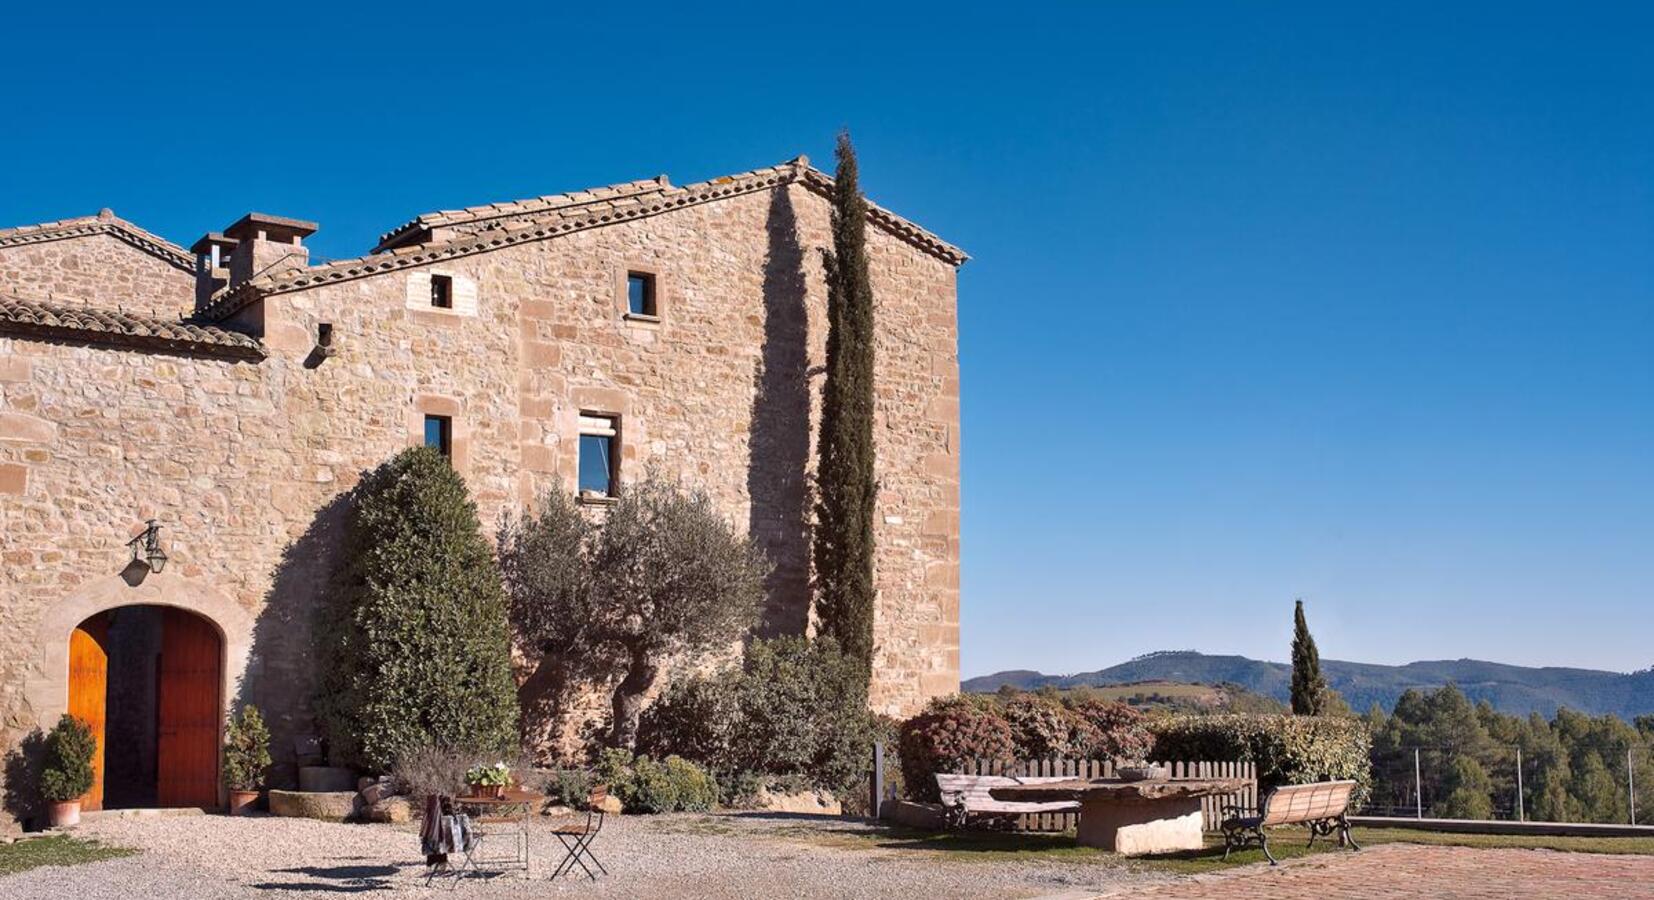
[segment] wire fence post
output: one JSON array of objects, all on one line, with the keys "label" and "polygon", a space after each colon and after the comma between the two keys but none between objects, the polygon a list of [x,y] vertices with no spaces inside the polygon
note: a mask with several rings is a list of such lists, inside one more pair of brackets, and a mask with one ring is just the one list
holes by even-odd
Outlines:
[{"label": "wire fence post", "polygon": [[1420,750],[1416,747],[1414,752],[1415,760],[1415,793],[1416,819],[1422,819],[1422,788],[1420,762]]},{"label": "wire fence post", "polygon": [[1630,824],[1634,826],[1637,824],[1636,815],[1636,799],[1634,773],[1633,752],[1632,748],[1627,747],[1627,771],[1629,802],[1629,812]]},{"label": "wire fence post", "polygon": [[1516,788],[1517,792],[1516,799],[1517,819],[1519,823],[1525,821],[1525,815],[1522,766],[1522,758],[1521,747],[1516,747]]}]

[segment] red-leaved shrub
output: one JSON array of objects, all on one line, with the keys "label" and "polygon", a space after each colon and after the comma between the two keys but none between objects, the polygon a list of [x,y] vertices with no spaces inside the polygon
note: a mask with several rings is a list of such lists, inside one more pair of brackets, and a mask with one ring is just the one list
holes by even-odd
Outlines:
[{"label": "red-leaved shrub", "polygon": [[962,772],[966,760],[980,758],[1009,763],[1017,756],[1011,727],[991,699],[956,696],[935,699],[919,714],[901,724],[899,740],[899,752],[904,781],[909,797],[916,800],[935,802],[940,799],[934,777],[938,773]]},{"label": "red-leaved shrub", "polygon": [[1088,758],[1135,761],[1145,759],[1151,750],[1154,740],[1141,713],[1127,704],[1115,701],[1091,699],[1074,703],[1070,711],[1091,726],[1091,744],[1080,754]]}]

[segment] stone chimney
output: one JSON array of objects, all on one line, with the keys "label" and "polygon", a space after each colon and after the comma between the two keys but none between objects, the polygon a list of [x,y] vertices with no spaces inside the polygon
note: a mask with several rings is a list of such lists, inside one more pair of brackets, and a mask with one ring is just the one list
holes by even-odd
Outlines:
[{"label": "stone chimney", "polygon": [[191,248],[196,255],[196,304],[198,308],[210,302],[217,293],[263,275],[272,274],[308,265],[308,250],[301,241],[318,229],[317,223],[254,212],[245,215],[221,232],[204,234]]},{"label": "stone chimney", "polygon": [[238,242],[220,233],[212,232],[205,235],[192,245],[191,250],[196,256],[195,291],[195,305],[198,310],[209,303],[217,292],[229,283],[229,261]]},{"label": "stone chimney", "polygon": [[317,231],[317,223],[253,212],[246,215],[224,230],[224,237],[234,240],[236,244],[229,258],[228,286],[232,288],[253,278],[308,266],[308,248],[303,246],[301,239]]}]

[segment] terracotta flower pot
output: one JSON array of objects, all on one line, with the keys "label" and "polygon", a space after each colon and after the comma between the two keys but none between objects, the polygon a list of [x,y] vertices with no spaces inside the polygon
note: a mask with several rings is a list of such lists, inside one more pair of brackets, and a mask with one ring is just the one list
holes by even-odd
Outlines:
[{"label": "terracotta flower pot", "polygon": [[54,802],[49,804],[48,819],[50,827],[57,828],[77,825],[80,821],[81,804],[79,799],[65,802]]},{"label": "terracotta flower pot", "polygon": [[259,791],[233,790],[228,791],[228,814],[232,816],[244,816],[253,812],[260,795]]},{"label": "terracotta flower pot", "polygon": [[469,792],[468,796],[475,799],[502,798],[504,794],[504,786],[496,785],[468,784]]}]

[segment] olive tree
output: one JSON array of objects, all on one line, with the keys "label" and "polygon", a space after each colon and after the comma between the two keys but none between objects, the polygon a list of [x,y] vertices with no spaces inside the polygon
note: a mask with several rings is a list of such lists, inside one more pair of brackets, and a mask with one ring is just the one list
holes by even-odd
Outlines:
[{"label": "olive tree", "polygon": [[519,638],[543,654],[541,665],[576,665],[599,678],[614,679],[610,745],[631,747],[643,702],[667,661],[676,656],[692,656],[731,644],[756,623],[769,564],[749,538],[738,536],[702,491],[685,491],[673,483],[652,477],[627,486],[600,526],[588,525],[570,499],[558,492],[543,497],[539,510],[503,532],[501,554],[514,625]]}]

